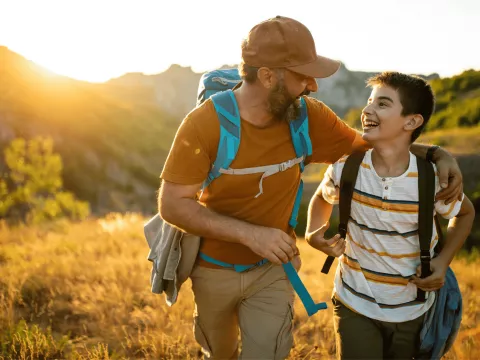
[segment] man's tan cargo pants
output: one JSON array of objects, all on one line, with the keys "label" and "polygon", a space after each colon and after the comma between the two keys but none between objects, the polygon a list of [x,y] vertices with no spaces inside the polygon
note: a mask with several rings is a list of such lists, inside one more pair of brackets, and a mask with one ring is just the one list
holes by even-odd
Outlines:
[{"label": "man's tan cargo pants", "polygon": [[238,335],[240,330],[242,345],[240,359],[283,359],[287,357],[293,344],[292,328],[294,291],[286,276],[282,266],[268,263],[262,266],[240,273],[230,269],[215,269],[197,266],[191,274],[192,286],[195,298],[194,329],[195,338],[202,348],[205,358],[212,359],[238,359]]}]

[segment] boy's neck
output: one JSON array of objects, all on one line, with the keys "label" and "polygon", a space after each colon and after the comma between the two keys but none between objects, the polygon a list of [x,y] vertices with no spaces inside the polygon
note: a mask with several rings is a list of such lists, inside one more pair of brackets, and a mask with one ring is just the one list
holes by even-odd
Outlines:
[{"label": "boy's neck", "polygon": [[402,175],[409,168],[410,156],[409,146],[376,145],[374,145],[372,152],[372,164],[378,176],[385,177],[396,177]]}]

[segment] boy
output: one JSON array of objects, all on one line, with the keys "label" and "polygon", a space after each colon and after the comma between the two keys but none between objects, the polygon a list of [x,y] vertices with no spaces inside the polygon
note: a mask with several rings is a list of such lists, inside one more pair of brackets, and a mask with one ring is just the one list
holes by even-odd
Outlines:
[{"label": "boy", "polygon": [[[435,202],[435,212],[450,220],[448,233],[445,244],[439,255],[431,260],[432,275],[419,279],[420,250],[418,234],[418,174],[416,158],[410,151],[410,145],[417,139],[433,112],[435,99],[431,87],[421,78],[393,72],[385,72],[370,79],[367,84],[373,89],[367,105],[362,112],[363,138],[373,145],[373,149],[367,151],[360,167],[353,194],[346,241],[337,235],[329,240],[323,239],[333,205],[338,202],[340,180],[345,158],[330,166],[326,172],[324,178],[310,204],[306,238],[311,246],[333,256],[341,256],[335,276],[333,300],[337,357],[343,359],[379,359],[383,358],[412,359],[418,347],[419,333],[422,327],[424,315],[433,304],[435,293],[430,292],[442,287],[448,266],[468,235],[474,220],[474,207],[467,197],[447,204],[442,201]],[[428,292],[425,303],[416,301],[417,287]],[[434,228],[431,244],[431,257],[438,238]],[[437,174],[435,193],[441,191]]]}]

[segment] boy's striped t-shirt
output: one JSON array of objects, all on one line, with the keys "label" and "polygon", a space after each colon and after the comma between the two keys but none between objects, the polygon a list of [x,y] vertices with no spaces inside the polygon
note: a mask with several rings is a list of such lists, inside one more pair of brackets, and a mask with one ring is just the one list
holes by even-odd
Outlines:
[{"label": "boy's striped t-shirt", "polygon": [[[418,234],[418,174],[416,157],[410,153],[410,162],[407,171],[398,177],[381,177],[377,175],[371,161],[372,149],[366,152],[360,168],[354,189],[346,239],[346,251],[340,258],[335,277],[334,294],[343,303],[358,313],[377,320],[392,322],[403,322],[417,318],[427,311],[434,302],[434,293],[427,293],[427,301],[420,303],[416,301],[417,287],[409,281],[420,263],[420,248]],[[320,187],[321,195],[328,203],[338,204],[340,179],[346,156],[328,168]],[[456,201],[447,205],[442,201],[436,201],[435,212],[448,219],[453,218],[459,211],[462,201]],[[431,244],[431,256],[438,239],[437,230],[433,224],[433,232]],[[436,193],[441,190],[436,176]]]}]

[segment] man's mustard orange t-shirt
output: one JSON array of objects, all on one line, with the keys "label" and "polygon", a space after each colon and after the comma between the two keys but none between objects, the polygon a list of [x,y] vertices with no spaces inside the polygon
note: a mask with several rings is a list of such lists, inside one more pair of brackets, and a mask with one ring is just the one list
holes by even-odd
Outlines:
[{"label": "man's mustard orange t-shirt", "polygon": [[[238,175],[223,174],[212,182],[204,192],[200,200],[205,206],[218,213],[254,224],[280,229],[294,236],[289,222],[301,176],[299,165],[265,178],[263,182],[263,194],[255,198],[259,191],[259,185],[262,174]],[[220,134],[219,122],[212,100],[208,100],[186,116],[179,128],[161,175],[163,180],[179,184],[190,185],[203,183],[216,158]],[[240,132],[241,140],[237,155],[230,167],[236,169],[278,164],[296,157],[288,123],[284,121],[275,123],[265,128],[260,128],[242,119]],[[312,156],[306,159],[306,163],[335,163],[342,155],[350,153],[356,132],[336,116],[332,110],[316,99],[305,97],[308,111],[309,133],[312,144]],[[250,264],[260,261],[261,257],[243,245],[210,238],[203,238],[200,251],[218,260],[233,264]],[[213,267],[202,261],[200,265]]]}]

